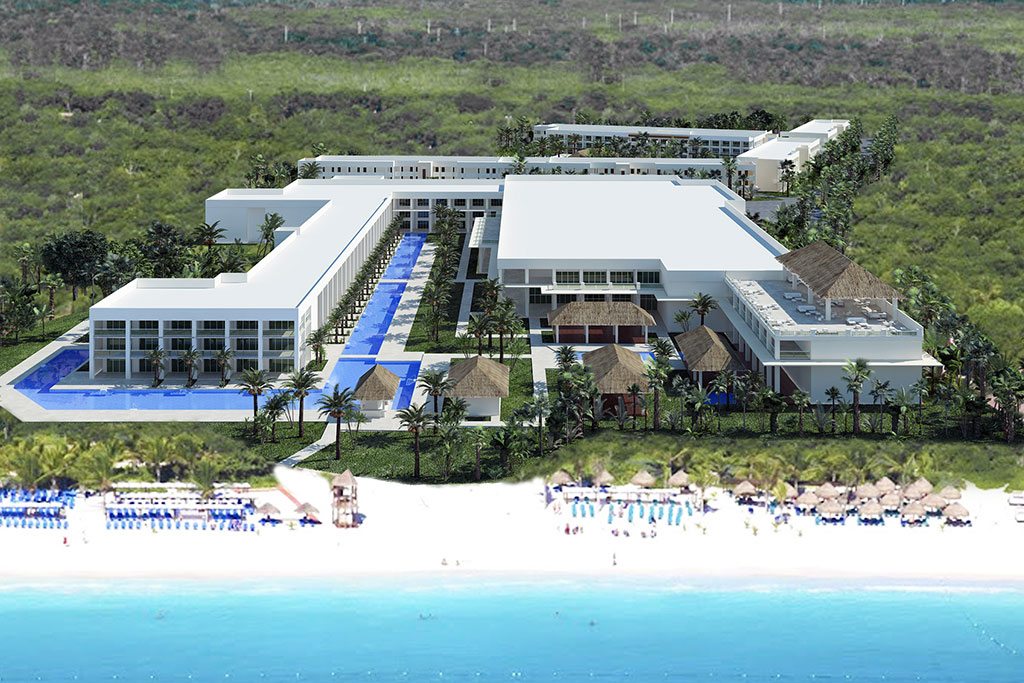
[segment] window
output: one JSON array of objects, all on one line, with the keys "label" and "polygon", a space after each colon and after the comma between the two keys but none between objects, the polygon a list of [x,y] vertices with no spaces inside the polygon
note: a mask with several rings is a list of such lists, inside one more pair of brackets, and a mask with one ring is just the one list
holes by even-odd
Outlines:
[{"label": "window", "polygon": [[124,338],[116,338],[110,338],[106,340],[106,346],[107,350],[114,351],[121,351],[125,350],[125,342]]},{"label": "window", "polygon": [[419,207],[429,207],[429,199],[425,198],[418,198],[416,201],[416,206]]},{"label": "window", "polygon": [[242,372],[248,369],[257,369],[258,361],[255,359],[236,359],[236,369],[238,372]]},{"label": "window", "polygon": [[224,344],[223,339],[215,338],[204,338],[202,346],[203,351],[209,351],[216,352],[221,350]]},{"label": "window", "polygon": [[158,330],[159,326],[158,321],[154,320],[141,320],[137,322],[137,328],[141,330]]},{"label": "window", "polygon": [[185,351],[190,349],[192,345],[190,338],[170,338],[170,346],[172,351]]},{"label": "window", "polygon": [[205,358],[207,359],[203,359],[203,373],[219,373],[220,369],[219,365],[216,359]]},{"label": "window", "polygon": [[192,326],[191,321],[179,320],[170,321],[170,330],[191,330]]},{"label": "window", "polygon": [[294,322],[286,320],[273,320],[268,322],[268,329],[275,331],[289,331],[294,329]]},{"label": "window", "polygon": [[258,351],[258,340],[254,338],[239,338],[235,340],[235,349],[238,351]]},{"label": "window", "polygon": [[540,288],[529,288],[529,304],[551,304],[551,296],[542,294]]},{"label": "window", "polygon": [[140,372],[145,373],[153,373],[153,363],[148,359],[140,359],[138,363],[138,367]]},{"label": "window", "polygon": [[605,302],[605,295],[601,294],[584,294],[584,301],[589,302]]},{"label": "window", "polygon": [[429,230],[429,220],[418,220],[417,223],[417,230]]},{"label": "window", "polygon": [[556,284],[578,284],[580,281],[580,275],[578,271],[556,271],[555,276],[556,280]]},{"label": "window", "polygon": [[637,281],[641,284],[660,284],[660,271],[637,271]]},{"label": "window", "polygon": [[457,207],[465,207],[467,204],[467,200],[463,198],[461,199],[455,199],[454,202],[454,206]]},{"label": "window", "polygon": [[476,208],[477,207],[485,207],[485,200],[482,198],[473,198],[472,201],[472,207]]},{"label": "window", "polygon": [[125,330],[125,321],[116,321],[112,320],[106,322],[105,329],[112,330]]},{"label": "window", "polygon": [[398,206],[401,207],[410,207],[411,205],[411,199],[407,198],[402,198],[398,199]]},{"label": "window", "polygon": [[493,207],[501,207],[502,205],[502,201],[504,201],[500,198],[490,199],[490,206]]},{"label": "window", "polygon": [[640,294],[640,307],[646,310],[657,310],[657,300],[655,296],[646,294]]},{"label": "window", "polygon": [[202,329],[208,331],[223,331],[225,325],[224,321],[213,321],[207,320],[202,322]]},{"label": "window", "polygon": [[605,284],[607,281],[607,273],[603,271],[583,271],[583,280],[584,284]]},{"label": "window", "polygon": [[257,321],[251,320],[241,320],[236,322],[235,327],[236,330],[251,330],[253,331],[257,330]]},{"label": "window", "polygon": [[138,338],[138,349],[142,351],[151,351],[159,348],[159,339],[155,337],[150,337],[146,338]]},{"label": "window", "polygon": [[612,302],[632,302],[632,295],[628,294],[612,294]]},{"label": "window", "polygon": [[556,302],[558,305],[562,305],[576,301],[577,299],[576,295],[570,294],[558,294],[556,298]]},{"label": "window", "polygon": [[269,368],[270,372],[279,373],[288,373],[293,371],[294,367],[294,361],[291,359],[269,359]]},{"label": "window", "polygon": [[269,342],[269,350],[274,351],[294,351],[294,338],[272,338],[268,340]]},{"label": "window", "polygon": [[185,373],[186,369],[184,361],[181,359],[172,359],[170,371],[174,373]]},{"label": "window", "polygon": [[[440,198],[442,199],[436,199],[435,202],[435,206],[439,206],[446,207],[448,206],[448,200],[446,199]],[[442,171],[444,170],[443,168]]]},{"label": "window", "polygon": [[106,359],[106,372],[111,373],[124,374],[126,365],[124,359]]},{"label": "window", "polygon": [[630,271],[611,271],[609,275],[611,283],[616,284],[632,284],[634,281],[634,274]]}]

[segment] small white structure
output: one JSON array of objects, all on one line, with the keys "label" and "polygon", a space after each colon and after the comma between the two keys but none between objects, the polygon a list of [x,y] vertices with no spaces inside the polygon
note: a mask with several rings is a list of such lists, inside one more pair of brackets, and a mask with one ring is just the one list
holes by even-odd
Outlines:
[{"label": "small white structure", "polygon": [[786,190],[786,169],[798,174],[807,162],[821,152],[827,142],[831,141],[850,126],[849,120],[834,120],[814,119],[790,131],[781,133],[779,137],[749,150],[737,156],[737,164],[746,169],[752,169],[753,184],[758,191],[779,192]]},{"label": "small white structure", "polygon": [[379,416],[384,414],[391,406],[398,389],[400,382],[399,377],[382,365],[376,364],[360,377],[353,392],[354,398],[360,402],[362,412],[370,416]]},{"label": "small white structure", "polygon": [[510,368],[503,364],[482,356],[475,356],[451,365],[447,375],[452,386],[446,396],[464,399],[467,403],[467,417],[495,417],[501,414],[501,399],[508,397]]}]

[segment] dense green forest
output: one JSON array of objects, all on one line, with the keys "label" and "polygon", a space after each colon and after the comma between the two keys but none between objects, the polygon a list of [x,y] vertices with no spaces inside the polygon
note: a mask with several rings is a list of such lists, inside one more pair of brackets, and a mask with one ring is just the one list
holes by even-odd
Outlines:
[{"label": "dense green forest", "polygon": [[606,119],[637,119],[642,113],[695,120],[714,112],[763,108],[797,124],[811,117],[858,117],[871,132],[892,112],[899,116],[903,136],[891,172],[859,193],[849,253],[890,281],[895,269],[918,265],[1009,355],[1024,351],[1024,234],[1020,210],[1024,187],[1020,161],[1024,146],[1024,66],[1021,61],[1024,9],[1020,3],[946,4],[768,2],[692,0],[677,3],[549,0],[545,2],[222,3],[186,2],[19,2],[0,7],[0,122],[0,274],[18,274],[18,245],[67,228],[91,228],[113,237],[141,237],[154,220],[190,230],[202,221],[204,198],[226,186],[242,184],[253,154],[293,163],[320,142],[332,153],[490,153],[506,116],[567,121],[580,112]]}]

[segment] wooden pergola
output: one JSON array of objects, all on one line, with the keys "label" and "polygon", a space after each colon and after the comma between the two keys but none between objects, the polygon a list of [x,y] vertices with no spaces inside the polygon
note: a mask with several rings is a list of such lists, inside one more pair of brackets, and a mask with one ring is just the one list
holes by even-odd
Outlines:
[{"label": "wooden pergola", "polygon": [[646,343],[648,329],[656,324],[654,316],[633,302],[597,302],[573,301],[561,306],[549,316],[549,323],[555,329],[555,343]]}]

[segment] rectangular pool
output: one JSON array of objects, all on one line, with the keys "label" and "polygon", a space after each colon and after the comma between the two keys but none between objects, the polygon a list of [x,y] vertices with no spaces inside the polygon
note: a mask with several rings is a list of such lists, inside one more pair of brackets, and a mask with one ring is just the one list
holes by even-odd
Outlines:
[{"label": "rectangular pool", "polygon": [[382,282],[377,285],[355,327],[346,343],[342,354],[347,355],[375,355],[379,352],[398,305],[406,287],[406,283],[394,283]]},{"label": "rectangular pool", "polygon": [[404,235],[389,263],[388,267],[383,275],[383,280],[407,280],[411,278],[413,268],[426,241],[427,233],[412,233]]}]

